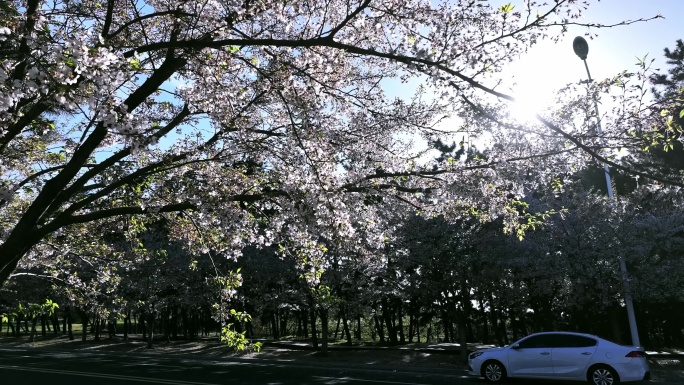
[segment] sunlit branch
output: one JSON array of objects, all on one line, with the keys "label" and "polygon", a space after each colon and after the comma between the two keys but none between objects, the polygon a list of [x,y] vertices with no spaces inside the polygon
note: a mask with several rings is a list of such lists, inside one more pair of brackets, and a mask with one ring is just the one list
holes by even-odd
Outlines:
[{"label": "sunlit branch", "polygon": [[548,121],[538,114],[536,114],[536,118],[551,130],[558,133],[566,139],[570,141],[597,160],[612,167],[626,172],[630,174],[642,177],[669,185],[684,187],[684,183],[677,181],[638,171],[628,167],[616,163],[601,155],[588,146],[585,145],[579,140],[570,134],[567,133],[557,126]]},{"label": "sunlit branch", "polygon": [[66,281],[62,279],[53,276],[42,274],[32,273],[26,272],[23,272],[19,273],[14,273],[9,275],[9,279],[10,279],[21,276],[28,276],[49,280],[54,280],[59,281],[63,283],[66,283]]},{"label": "sunlit branch", "polygon": [[364,0],[364,2],[362,3],[340,23],[335,27],[328,32],[324,33],[327,37],[332,38],[354,18],[365,9],[366,9],[371,2],[371,0]]}]

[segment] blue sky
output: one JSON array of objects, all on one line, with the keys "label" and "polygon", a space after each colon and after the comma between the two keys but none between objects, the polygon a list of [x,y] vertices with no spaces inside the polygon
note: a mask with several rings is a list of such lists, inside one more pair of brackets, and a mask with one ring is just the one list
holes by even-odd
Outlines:
[{"label": "blue sky", "polygon": [[527,100],[528,106],[537,105],[542,108],[550,98],[554,91],[567,84],[586,78],[586,72],[581,61],[572,51],[572,42],[575,36],[583,36],[587,31],[599,35],[592,40],[588,39],[589,47],[588,63],[593,78],[600,79],[613,76],[623,70],[635,71],[637,58],[648,54],[648,58],[656,59],[654,67],[666,69],[663,53],[665,47],[674,47],[676,39],[684,39],[684,0],[604,0],[600,1],[590,0],[591,5],[580,21],[588,23],[614,24],[624,20],[633,20],[650,17],[661,14],[664,18],[617,27],[601,29],[572,26],[563,40],[556,44],[545,42],[538,45],[521,58],[509,66],[504,73],[515,77],[517,85],[511,92],[515,96]]}]

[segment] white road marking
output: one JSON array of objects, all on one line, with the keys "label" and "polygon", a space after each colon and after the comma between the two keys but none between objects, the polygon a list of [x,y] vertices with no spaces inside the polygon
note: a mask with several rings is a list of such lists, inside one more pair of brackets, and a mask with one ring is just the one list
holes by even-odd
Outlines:
[{"label": "white road marking", "polygon": [[428,384],[419,383],[413,382],[399,382],[393,381],[373,380],[361,379],[350,377],[329,377],[317,376],[313,378],[316,378],[326,380],[352,381],[360,382],[379,383],[389,384],[406,385],[430,385]]},{"label": "white road marking", "polygon": [[168,380],[152,378],[119,375],[107,374],[101,374],[63,370],[52,369],[32,368],[0,365],[0,369],[46,373],[55,374],[61,374],[86,377],[90,377],[123,380],[173,385],[219,385],[219,384],[199,382],[195,382],[174,380]]}]

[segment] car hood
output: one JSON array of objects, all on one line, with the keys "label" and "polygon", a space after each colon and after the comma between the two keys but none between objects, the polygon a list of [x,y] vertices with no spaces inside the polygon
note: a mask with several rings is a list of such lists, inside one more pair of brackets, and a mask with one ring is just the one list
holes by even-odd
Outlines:
[{"label": "car hood", "polygon": [[504,351],[502,350],[508,349],[505,347],[499,347],[495,348],[490,348],[477,350],[486,353]]}]

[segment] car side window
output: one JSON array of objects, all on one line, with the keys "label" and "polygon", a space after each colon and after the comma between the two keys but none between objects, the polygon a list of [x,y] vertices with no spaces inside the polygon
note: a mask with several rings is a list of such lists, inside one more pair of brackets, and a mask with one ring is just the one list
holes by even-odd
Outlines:
[{"label": "car side window", "polygon": [[573,335],[563,334],[559,334],[554,336],[554,347],[569,348],[591,347],[597,344],[596,340],[588,337]]},{"label": "car side window", "polygon": [[519,347],[520,348],[524,349],[529,348],[542,348],[551,347],[549,339],[547,335],[536,335],[538,336],[533,336],[526,339],[518,343]]},{"label": "car side window", "polygon": [[590,347],[595,346],[597,345],[597,341],[595,339],[587,337],[581,336],[575,336],[576,343],[575,347]]}]

